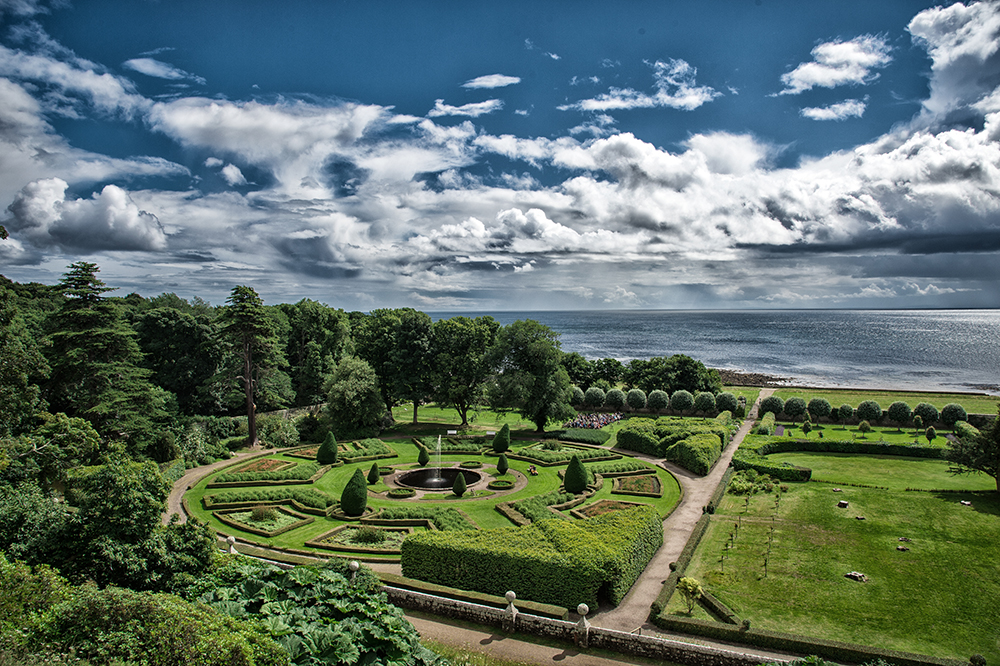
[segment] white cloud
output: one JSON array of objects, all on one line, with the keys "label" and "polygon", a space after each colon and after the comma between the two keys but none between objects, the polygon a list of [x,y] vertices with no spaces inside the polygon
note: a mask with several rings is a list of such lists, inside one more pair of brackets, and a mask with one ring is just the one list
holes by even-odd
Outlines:
[{"label": "white cloud", "polygon": [[470,89],[491,89],[509,86],[520,83],[521,79],[515,76],[510,76],[499,74],[479,76],[466,82],[461,86]]},{"label": "white cloud", "polygon": [[696,134],[685,142],[686,146],[703,154],[707,165],[713,173],[724,174],[744,175],[759,167],[764,165],[773,152],[772,149],[758,142],[754,137],[747,135],[736,135],[725,132],[716,132],[707,134]]},{"label": "white cloud", "polygon": [[833,104],[825,107],[815,107],[803,108],[800,112],[802,116],[814,120],[842,120],[853,117],[862,117],[866,108],[866,104],[863,100],[850,99],[842,102]]},{"label": "white cloud", "polygon": [[124,62],[123,66],[132,70],[151,77],[175,81],[191,81],[202,85],[206,85],[206,80],[202,77],[192,74],[167,63],[151,58],[146,57],[128,60]]},{"label": "white cloud", "polygon": [[221,169],[220,174],[225,181],[231,186],[246,185],[247,181],[242,172],[238,167],[232,164],[228,164]]},{"label": "white cloud", "polygon": [[224,161],[218,158],[214,157],[208,157],[204,163],[204,166],[208,168],[216,168],[221,167],[224,163]]},{"label": "white cloud", "polygon": [[428,117],[457,116],[477,117],[486,114],[492,113],[503,108],[504,105],[502,100],[496,99],[489,100],[482,102],[466,104],[458,107],[445,104],[443,99],[436,99],[434,108],[427,113]]},{"label": "white cloud", "polygon": [[108,185],[89,199],[66,199],[65,194],[68,184],[60,179],[54,178],[32,182],[23,188],[8,209],[12,216],[7,223],[11,234],[38,247],[57,246],[84,253],[102,250],[160,250],[166,247],[166,237],[157,217],[138,208],[126,191],[114,185]]},{"label": "white cloud", "polygon": [[816,46],[812,51],[813,61],[800,64],[792,71],[782,75],[781,82],[787,87],[778,94],[798,94],[816,87],[832,88],[843,85],[859,85],[868,83],[878,77],[878,73],[872,70],[887,66],[891,61],[890,53],[891,49],[883,37],[871,35],[862,35],[852,40],[827,42]]},{"label": "white cloud", "polygon": [[666,62],[658,61],[652,63],[656,92],[651,95],[628,88],[623,89],[615,88],[594,98],[559,106],[559,110],[606,111],[628,109],[664,107],[686,110],[693,110],[717,97],[721,94],[708,86],[697,86],[695,80],[697,70],[684,60],[671,59]]}]

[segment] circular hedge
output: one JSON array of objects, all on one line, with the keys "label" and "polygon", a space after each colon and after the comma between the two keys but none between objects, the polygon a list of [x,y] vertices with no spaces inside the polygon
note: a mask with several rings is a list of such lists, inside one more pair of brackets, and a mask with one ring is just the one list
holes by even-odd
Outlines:
[{"label": "circular hedge", "polygon": [[465,461],[460,463],[460,467],[468,469],[477,469],[482,467],[483,463],[479,461]]},{"label": "circular hedge", "polygon": [[494,490],[508,490],[514,487],[514,481],[498,479],[492,481],[488,484],[488,488]]},{"label": "circular hedge", "polygon": [[410,488],[393,488],[387,492],[387,497],[394,499],[403,499],[413,497],[416,493],[416,491]]},{"label": "circular hedge", "polygon": [[395,471],[392,467],[380,466],[378,470],[380,476],[384,476],[392,474]]}]

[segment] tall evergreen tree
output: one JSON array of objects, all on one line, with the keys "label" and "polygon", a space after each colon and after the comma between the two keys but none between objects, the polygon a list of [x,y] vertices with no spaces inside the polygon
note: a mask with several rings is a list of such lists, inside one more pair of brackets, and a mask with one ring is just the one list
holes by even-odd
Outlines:
[{"label": "tall evergreen tree", "polygon": [[0,285],[0,437],[18,434],[28,428],[31,417],[44,406],[37,383],[48,374],[48,366],[29,333],[17,310],[13,293]]},{"label": "tall evergreen tree", "polygon": [[259,383],[260,369],[274,360],[276,353],[275,329],[260,297],[253,288],[246,286],[236,286],[227,300],[227,306],[220,317],[223,334],[230,343],[242,363],[241,374],[237,376],[244,393],[248,425],[247,446],[256,446],[259,442],[256,423],[256,406],[254,400],[254,393]]},{"label": "tall evergreen tree", "polygon": [[51,317],[48,354],[52,371],[46,392],[53,410],[88,419],[105,439],[126,441],[133,453],[143,453],[155,438],[156,422],[165,420],[164,394],[149,381],[151,372],[141,367],[142,355],[134,332],[123,319],[119,304],[103,295],[113,290],[97,277],[98,265],[86,262],[76,262],[70,266],[59,285],[66,298],[59,310]]}]

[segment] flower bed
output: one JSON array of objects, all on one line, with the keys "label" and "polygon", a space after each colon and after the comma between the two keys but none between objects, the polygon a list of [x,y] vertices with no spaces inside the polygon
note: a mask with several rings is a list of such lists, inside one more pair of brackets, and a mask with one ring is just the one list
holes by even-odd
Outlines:
[{"label": "flower bed", "polygon": [[573,514],[583,518],[589,518],[614,512],[621,511],[644,505],[637,503],[605,499],[594,503],[581,509],[574,510]]},{"label": "flower bed", "polygon": [[298,463],[270,458],[262,458],[251,462],[234,470],[235,473],[271,472],[291,468]]},{"label": "flower bed", "polygon": [[465,461],[460,463],[460,467],[468,469],[477,469],[482,467],[483,463],[479,461]]},{"label": "flower bed", "polygon": [[414,489],[408,488],[394,488],[388,491],[387,496],[391,499],[406,499],[415,496],[416,492]]},{"label": "flower bed", "polygon": [[255,509],[228,509],[214,512],[214,516],[222,522],[235,528],[263,536],[272,537],[311,523],[316,519],[280,506],[273,507],[275,516],[275,520],[256,521],[250,520]]},{"label": "flower bed", "polygon": [[[310,547],[358,553],[382,553],[386,554],[399,553],[403,540],[413,532],[413,527],[380,527],[369,525],[359,526],[342,526],[321,535],[313,540],[307,541],[305,545]],[[382,535],[382,539],[376,542],[369,540],[367,536],[373,534]]]},{"label": "flower bed", "polygon": [[614,486],[612,493],[644,496],[651,497],[658,497],[662,496],[662,486],[656,475],[650,473],[650,475],[618,477],[614,479]]}]

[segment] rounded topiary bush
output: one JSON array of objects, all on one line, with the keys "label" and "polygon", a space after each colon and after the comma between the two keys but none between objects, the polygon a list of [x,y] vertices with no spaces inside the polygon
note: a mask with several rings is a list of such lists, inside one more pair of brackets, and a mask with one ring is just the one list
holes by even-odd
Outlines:
[{"label": "rounded topiary bush", "polygon": [[867,400],[860,403],[857,408],[856,415],[858,419],[871,422],[880,420],[882,416],[882,409],[878,402],[871,400]]},{"label": "rounded topiary bush", "polygon": [[662,390],[654,390],[648,393],[646,407],[653,411],[661,411],[667,408],[669,404],[669,394]]},{"label": "rounded topiary bush", "polygon": [[739,405],[739,402],[736,396],[730,392],[722,392],[715,397],[715,406],[718,411],[729,411],[735,415]]},{"label": "rounded topiary bush", "polygon": [[326,436],[323,442],[317,452],[317,461],[322,465],[328,465],[338,463],[339,449],[334,433],[330,432]]},{"label": "rounded topiary bush", "polygon": [[850,405],[845,403],[841,405],[838,409],[838,415],[839,419],[842,423],[846,423],[848,421],[853,417],[854,413],[854,408]]},{"label": "rounded topiary bush", "polygon": [[670,396],[670,408],[675,411],[684,412],[693,408],[694,404],[694,398],[692,394],[685,390],[679,390]]},{"label": "rounded topiary bush", "polygon": [[363,515],[367,506],[367,485],[365,475],[360,468],[356,468],[353,475],[346,485],[342,493],[340,505],[343,512],[349,516],[358,516]]},{"label": "rounded topiary bush", "polygon": [[714,413],[716,410],[716,400],[715,395],[709,392],[699,392],[694,400],[694,410],[698,412],[707,413]]},{"label": "rounded topiary bush", "polygon": [[598,408],[604,405],[606,394],[600,387],[592,386],[585,392],[584,403],[585,406],[591,408]]},{"label": "rounded topiary bush", "polygon": [[807,413],[807,406],[805,400],[800,397],[792,397],[785,402],[783,411],[793,421]]},{"label": "rounded topiary bush", "polygon": [[571,459],[565,473],[564,486],[567,493],[579,494],[585,491],[587,487],[587,471],[579,457],[575,454]]},{"label": "rounded topiary bush", "polygon": [[912,412],[908,403],[901,401],[896,401],[891,404],[887,410],[887,415],[890,420],[896,423],[899,429],[910,420]]},{"label": "rounded topiary bush", "polygon": [[826,398],[812,398],[809,402],[807,408],[809,413],[816,422],[820,419],[828,417],[832,414],[832,405]]},{"label": "rounded topiary bush", "polygon": [[499,453],[503,453],[510,449],[510,430],[508,424],[504,424],[494,437],[492,445],[494,452]]},{"label": "rounded topiary bush", "polygon": [[508,490],[514,487],[514,482],[509,480],[498,479],[492,481],[488,484],[488,488],[494,490]]},{"label": "rounded topiary bush", "polygon": [[929,425],[937,422],[939,418],[939,414],[938,410],[935,406],[925,402],[921,402],[914,407],[913,414],[916,416],[920,416],[924,424]]},{"label": "rounded topiary bush", "polygon": [[772,413],[776,416],[784,411],[784,402],[779,396],[772,395],[763,399],[760,403],[758,412],[762,416],[767,413]]},{"label": "rounded topiary bush", "polygon": [[578,386],[573,386],[571,392],[570,400],[570,404],[575,407],[581,406],[584,404],[585,394],[583,390]]},{"label": "rounded topiary bush", "polygon": [[956,403],[951,403],[944,406],[941,411],[940,418],[943,424],[952,429],[957,421],[967,421],[968,416],[964,407]]},{"label": "rounded topiary bush", "polygon": [[626,394],[626,401],[630,408],[634,410],[642,409],[646,407],[647,397],[644,391],[638,388],[633,388]]},{"label": "rounded topiary bush", "polygon": [[505,454],[501,454],[499,458],[496,466],[498,474],[503,475],[507,473],[509,469],[509,463],[507,458]]},{"label": "rounded topiary bush", "polygon": [[479,461],[465,461],[460,463],[460,467],[468,469],[477,469],[482,467],[483,463]]},{"label": "rounded topiary bush", "polygon": [[616,388],[606,392],[604,403],[605,407],[615,410],[620,410],[626,405],[626,396],[624,392]]}]

